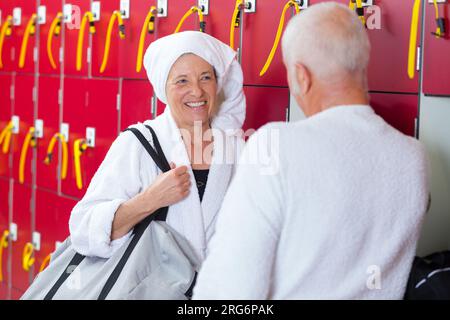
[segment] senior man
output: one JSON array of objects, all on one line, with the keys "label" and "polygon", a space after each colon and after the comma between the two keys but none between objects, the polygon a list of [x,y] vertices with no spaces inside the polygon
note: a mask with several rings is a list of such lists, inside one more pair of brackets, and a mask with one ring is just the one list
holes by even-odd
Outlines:
[{"label": "senior man", "polygon": [[[366,74],[370,52],[370,43],[365,29],[354,12],[332,1],[311,6],[291,20],[283,36],[282,47],[291,93],[308,118],[302,121],[287,124],[279,123],[266,125],[251,137],[243,152],[237,172],[228,191],[218,218],[217,228],[209,247],[209,252],[200,272],[194,294],[194,299],[399,299],[403,297],[428,201],[427,162],[423,147],[416,139],[404,135],[377,116],[369,105]],[[270,164],[261,160],[261,154],[269,154]],[[280,137],[277,143],[266,137]],[[255,158],[261,161],[248,161]]]}]

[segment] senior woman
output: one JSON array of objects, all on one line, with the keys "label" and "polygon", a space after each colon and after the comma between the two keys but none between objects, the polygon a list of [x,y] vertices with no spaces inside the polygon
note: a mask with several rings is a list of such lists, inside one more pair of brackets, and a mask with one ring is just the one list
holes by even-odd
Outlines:
[{"label": "senior woman", "polygon": [[[112,145],[100,167],[92,179],[85,195],[72,210],[69,225],[73,247],[80,253],[87,256],[110,257],[130,236],[135,225],[162,207],[169,206],[166,222],[188,240],[201,262],[205,258],[207,244],[214,230],[214,223],[234,170],[243,141],[239,133],[245,117],[245,102],[242,71],[235,58],[236,54],[231,48],[213,37],[200,32],[186,31],[161,38],[152,43],[145,52],[144,63],[148,77],[159,100],[166,104],[165,112],[156,118],[134,125],[151,143],[151,136],[143,124],[153,127],[172,169],[164,174],[160,172],[136,137],[129,132],[122,132]],[[198,133],[208,131],[212,134],[201,139]]]}]

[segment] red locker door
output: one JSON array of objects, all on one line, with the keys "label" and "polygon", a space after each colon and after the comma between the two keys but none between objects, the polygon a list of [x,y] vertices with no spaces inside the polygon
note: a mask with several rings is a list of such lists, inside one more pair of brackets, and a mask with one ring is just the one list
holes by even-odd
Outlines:
[{"label": "red locker door", "polygon": [[[262,76],[259,75],[272,48],[281,15],[285,2],[271,1],[257,1],[256,6],[256,13],[245,13],[244,22],[242,57],[242,66],[244,73],[244,84],[259,85],[282,86],[287,86],[286,72],[282,61],[281,46],[281,41],[270,66],[266,73]],[[286,26],[294,9],[289,9],[286,15]],[[238,40],[239,38],[238,30],[236,30],[235,41],[235,49],[239,46]],[[229,28],[229,21],[226,28]]]},{"label": "red locker door", "polygon": [[[0,240],[4,235],[5,231],[9,230],[9,180],[0,177]],[[0,283],[0,300],[7,299],[8,295],[8,283],[9,279],[8,266],[8,262],[10,246],[6,248],[0,248],[1,257],[0,258],[1,262],[0,269],[2,281],[1,279]]]},{"label": "red locker door", "polygon": [[[232,0],[228,1],[212,0],[209,7],[209,14],[205,18],[206,24],[206,33],[210,34],[223,42],[229,45],[230,32],[230,25],[232,16],[236,1]],[[238,33],[236,30],[236,38],[238,41]]]},{"label": "red locker door", "polygon": [[76,68],[77,47],[81,21],[84,14],[88,11],[90,11],[90,0],[77,0],[75,1],[65,1],[66,4],[72,5],[72,21],[69,23],[65,23],[64,48],[64,73],[67,75],[73,75],[84,76],[88,75],[89,66],[88,63],[88,57],[87,53],[89,49],[89,24],[86,25],[82,51],[82,60],[81,69],[79,72]]},{"label": "red locker door", "polygon": [[[12,112],[11,98],[10,91],[12,83],[12,75],[2,74],[0,77],[0,132],[2,132],[7,126],[11,120]],[[4,154],[0,148],[0,177],[11,177],[11,169],[9,165],[9,153]],[[12,149],[8,147],[9,151]],[[3,147],[3,144],[0,146]]]},{"label": "red locker door", "polygon": [[[120,129],[123,130],[129,126],[138,122],[144,122],[144,121],[152,118],[152,99],[153,93],[152,88],[149,82],[145,80],[124,80],[122,84],[121,118],[121,124]],[[161,108],[158,109],[161,113]]]},{"label": "red locker door", "polygon": [[245,86],[244,89],[247,101],[246,118],[245,122],[243,126],[244,130],[252,129],[256,130],[268,122],[279,121],[286,121],[286,117],[289,105],[289,90],[285,88],[261,87]]},{"label": "red locker door", "polygon": [[59,113],[58,94],[60,87],[60,81],[59,77],[40,77],[39,80],[38,103],[38,109],[37,118],[43,121],[43,138],[38,139],[37,152],[36,181],[37,187],[51,190],[57,193],[58,187],[58,164],[60,160],[58,156],[59,152],[59,143],[57,142],[53,150],[53,155],[50,164],[46,164],[45,161],[48,147],[54,135],[59,132]]},{"label": "red locker door", "polygon": [[[15,79],[14,111],[14,115],[19,117],[20,122],[19,129],[19,133],[13,135],[13,175],[15,182],[19,182],[19,167],[22,150],[23,145],[30,128],[34,126],[34,104],[33,99],[34,77],[25,75],[17,75]],[[26,154],[24,170],[24,183],[30,185],[32,181],[32,161],[33,149],[30,144]]]},{"label": "red locker door", "polygon": [[427,3],[426,6],[425,32],[424,45],[424,63],[423,90],[426,95],[450,96],[450,59],[450,21],[449,19],[450,3],[438,4],[438,7],[440,16],[445,18],[446,30],[446,34],[444,38],[437,38],[431,33],[436,31],[435,10],[432,4]]},{"label": "red locker door", "polygon": [[39,72],[42,74],[60,74],[60,63],[59,59],[60,53],[60,49],[62,46],[62,32],[58,35],[51,36],[50,39],[51,46],[50,47],[50,56],[48,50],[49,38],[48,38],[52,23],[57,17],[57,13],[62,13],[62,0],[41,0],[39,4],[45,8],[46,16],[44,24],[40,24],[39,58]]},{"label": "red locker door", "polygon": [[30,279],[30,274],[28,271],[24,270],[22,262],[24,249],[27,243],[31,243],[32,239],[31,224],[31,208],[32,192],[30,187],[16,183],[14,183],[13,198],[13,207],[12,222],[17,225],[17,240],[13,242],[11,247],[12,253],[12,268],[11,272],[12,282],[12,287],[17,290],[23,292],[28,288]]},{"label": "red locker door", "polygon": [[[17,54],[16,53],[16,48],[18,41],[16,38],[18,37],[15,28],[17,28],[16,26],[12,26],[12,34],[9,36],[5,36],[4,42],[3,44],[1,57],[3,65],[0,65],[0,71],[9,72],[15,70],[17,65],[16,58]],[[2,1],[0,3],[2,27],[8,16],[12,17],[13,13],[14,3],[13,1]]]},{"label": "red locker door", "polygon": [[371,93],[371,105],[377,114],[384,118],[384,120],[397,129],[407,135],[414,136],[415,134],[415,127],[416,119],[418,116],[418,103],[419,99],[417,95],[396,94],[378,93]]},{"label": "red locker door", "polygon": [[[147,79],[146,73],[143,65],[140,72],[136,72],[136,63],[139,44],[141,31],[143,25],[148,12],[153,5],[156,5],[156,1],[138,0],[134,0],[130,2],[130,18],[124,20],[125,30],[125,39],[116,41],[119,48],[119,73],[122,78]],[[156,33],[152,34],[146,32],[145,41],[143,48],[143,55],[145,51],[150,43],[156,39]],[[160,18],[155,24],[164,24],[167,18]],[[117,30],[113,37],[117,39]]]},{"label": "red locker door", "polygon": [[[106,1],[104,0],[100,2],[101,8],[100,21],[95,23],[96,28],[96,32],[93,36],[92,51],[92,75],[97,76],[115,77],[116,79],[119,75],[119,59],[118,61],[119,42],[124,40],[119,39],[119,31],[118,22],[117,18],[111,34],[109,55],[104,72],[100,72],[100,67],[101,69],[104,53],[108,27],[113,11],[117,10],[120,11],[120,0],[110,0]],[[128,36],[127,30],[125,30],[125,37]]]},{"label": "red locker door", "polygon": [[[35,35],[30,34],[28,39],[28,43],[24,42],[25,37],[24,37],[27,32],[27,27],[28,23],[32,17],[32,15],[37,13],[36,1],[31,2],[28,0],[14,0],[13,3],[14,7],[21,8],[22,13],[21,20],[21,25],[17,27],[13,27],[14,36],[15,56],[15,70],[22,73],[34,73],[35,69],[35,63],[34,59],[35,53],[35,49],[37,46],[36,38],[38,25],[35,22],[36,30]],[[23,67],[19,66],[19,62],[22,49],[22,45],[24,49],[24,62]]]},{"label": "red locker door", "polygon": [[71,211],[76,202],[77,201],[64,197],[60,197],[56,194],[52,192],[48,192],[41,190],[37,190],[36,197],[36,230],[41,236],[40,250],[35,252],[36,261],[34,270],[36,276],[42,267],[44,269],[47,264],[45,261],[49,254],[53,253],[56,248],[57,243],[63,242],[69,235],[68,223]]},{"label": "red locker door", "polygon": [[88,81],[83,79],[73,79],[65,78],[65,84],[63,122],[69,124],[69,144],[71,159],[73,156],[73,147],[75,139],[86,138],[86,128],[95,128],[95,147],[89,148],[83,153],[80,160],[81,166],[83,184],[81,190],[77,188],[73,163],[69,165],[68,175],[66,180],[62,182],[62,190],[64,194],[80,198],[83,196],[90,181],[107,152],[113,140],[117,137],[118,131],[118,119],[117,102],[118,98],[119,84],[117,80],[93,79]]}]

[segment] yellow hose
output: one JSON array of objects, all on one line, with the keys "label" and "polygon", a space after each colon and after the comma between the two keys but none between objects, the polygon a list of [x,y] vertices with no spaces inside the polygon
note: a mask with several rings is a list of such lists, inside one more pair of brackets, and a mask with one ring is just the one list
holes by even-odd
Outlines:
[{"label": "yellow hose", "polygon": [[35,262],[35,258],[33,256],[34,251],[34,247],[32,243],[28,242],[27,242],[24,247],[22,257],[22,266],[25,271],[29,272],[31,267],[34,263]]},{"label": "yellow hose", "polygon": [[78,189],[81,190],[83,187],[82,181],[81,164],[81,159],[80,161],[81,156],[87,148],[88,147],[85,140],[83,139],[76,139],[74,143],[74,164],[75,168],[76,184]]},{"label": "yellow hose", "polygon": [[421,0],[415,0],[413,7],[412,17],[411,21],[410,40],[409,44],[408,65],[408,77],[413,80],[415,76],[416,66],[416,57],[417,37],[418,33],[419,15]]},{"label": "yellow hose", "polygon": [[8,243],[9,231],[7,230],[5,230],[0,241],[0,282],[3,282],[4,278],[3,277],[3,272],[2,268],[3,262],[2,257],[3,259],[3,249],[5,249],[8,247]]},{"label": "yellow hose", "polygon": [[57,69],[56,63],[55,63],[52,51],[52,44],[53,36],[57,36],[60,34],[61,26],[61,21],[63,16],[61,12],[58,12],[56,16],[52,22],[50,27],[47,39],[47,54],[51,65],[53,69]]},{"label": "yellow hose", "polygon": [[43,261],[40,267],[39,272],[40,273],[47,267],[49,263],[51,258],[51,254],[50,254],[46,256]]},{"label": "yellow hose", "polygon": [[149,33],[153,33],[155,28],[154,21],[157,10],[155,6],[152,6],[149,11],[146,17],[140,33],[140,38],[136,63],[136,72],[140,72],[142,69],[143,57],[143,53],[145,41],[146,31],[148,30]]},{"label": "yellow hose", "polygon": [[12,31],[11,29],[12,27],[12,16],[10,15],[8,15],[4,23],[1,27],[0,32],[0,69],[4,68],[3,67],[2,54],[5,37],[11,35]]},{"label": "yellow hose", "polygon": [[24,178],[25,163],[26,161],[27,153],[29,146],[34,147],[36,146],[34,137],[35,129],[34,127],[31,127],[28,132],[25,138],[22,148],[20,157],[19,170],[19,184],[23,184],[25,179]]},{"label": "yellow hose", "polygon": [[78,37],[77,49],[76,66],[76,70],[79,71],[81,70],[83,51],[84,31],[85,33],[86,24],[89,20],[90,27],[89,25],[89,32],[94,35],[95,31],[94,18],[92,12],[87,11],[84,15],[80,26],[80,29]]},{"label": "yellow hose", "polygon": [[202,9],[196,6],[193,6],[185,13],[179,22],[174,32],[174,33],[178,33],[180,30],[185,20],[192,14],[196,12],[197,12],[199,20],[200,27],[200,31],[203,32],[205,32],[205,24]]},{"label": "yellow hose", "polygon": [[282,12],[279,23],[278,28],[274,42],[272,48],[266,61],[259,75],[262,76],[264,75],[270,66],[273,60],[273,58],[275,54],[278,47],[279,43],[282,33],[284,25],[285,18],[285,14],[288,9],[293,6],[295,9],[297,15],[300,11],[300,7],[299,7],[297,2],[290,0],[285,5]]},{"label": "yellow hose", "polygon": [[9,152],[9,147],[12,134],[13,124],[11,120],[7,125],[0,133],[0,145],[4,144],[3,145],[2,147],[2,151],[5,155],[6,154]]},{"label": "yellow hose", "polygon": [[35,27],[37,15],[33,13],[27,24],[23,38],[20,52],[19,63],[19,68],[23,68],[24,67],[27,50],[29,38],[30,35],[34,35],[35,34],[36,26]]},{"label": "yellow hose", "polygon": [[238,28],[240,24],[239,14],[241,10],[241,5],[243,4],[243,0],[236,0],[235,8],[233,12],[232,19],[230,25],[230,46],[233,50],[234,48],[234,36],[235,28]]},{"label": "yellow hose", "polygon": [[354,11],[356,10],[357,13],[360,20],[364,26],[366,25],[366,21],[364,15],[364,11],[362,3],[362,0],[350,0],[349,4],[349,8]]},{"label": "yellow hose", "polygon": [[103,58],[102,64],[100,68],[100,73],[103,73],[105,71],[108,61],[109,54],[110,50],[112,31],[113,26],[116,19],[118,20],[119,27],[119,31],[120,39],[124,39],[125,37],[125,28],[121,14],[119,11],[115,10],[112,14],[111,18],[110,18],[108,27]]},{"label": "yellow hose", "polygon": [[56,133],[52,138],[49,144],[47,151],[47,155],[44,161],[44,163],[48,165],[51,163],[53,154],[53,150],[57,140],[59,139],[61,141],[62,149],[62,156],[61,175],[61,179],[65,179],[67,175],[68,159],[68,150],[67,143],[64,137],[61,133]]}]

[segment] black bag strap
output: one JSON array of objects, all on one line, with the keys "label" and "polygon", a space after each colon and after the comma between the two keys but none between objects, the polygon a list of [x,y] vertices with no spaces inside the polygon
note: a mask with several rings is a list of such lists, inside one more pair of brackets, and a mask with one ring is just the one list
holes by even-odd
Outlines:
[{"label": "black bag strap", "polygon": [[[152,221],[156,219],[165,221],[169,207],[165,207],[159,209],[154,213],[143,220],[135,226],[134,230],[133,237],[125,252],[111,274],[97,299],[104,300],[114,285],[117,280],[127,261],[142,235],[150,223]],[[134,128],[129,128],[124,131],[131,131],[136,136],[160,169],[165,172],[171,169],[163,152],[155,132],[151,127],[146,125],[151,133],[156,150],[151,145],[139,130]],[[84,260],[85,256],[78,253],[76,253],[67,266],[64,271],[44,298],[44,300],[51,300],[59,289],[69,276],[74,269]]]},{"label": "black bag strap", "polygon": [[[117,280],[126,263],[142,235],[152,221],[156,219],[165,221],[169,207],[159,208],[155,213],[148,216],[134,227],[134,235],[125,252],[109,277],[104,286],[97,300],[105,300],[107,296],[113,287]],[[129,128],[124,131],[131,131],[138,139],[150,155],[161,171],[166,172],[170,170],[170,166],[163,152],[155,132],[150,126],[146,126],[151,133],[156,150],[152,147],[148,141],[138,129],[134,128]]]},{"label": "black bag strap", "polygon": [[43,300],[52,300],[52,299],[58,290],[61,286],[66,280],[74,269],[84,260],[85,256],[78,253],[76,253],[67,266],[62,274],[57,281],[46,295]]}]

